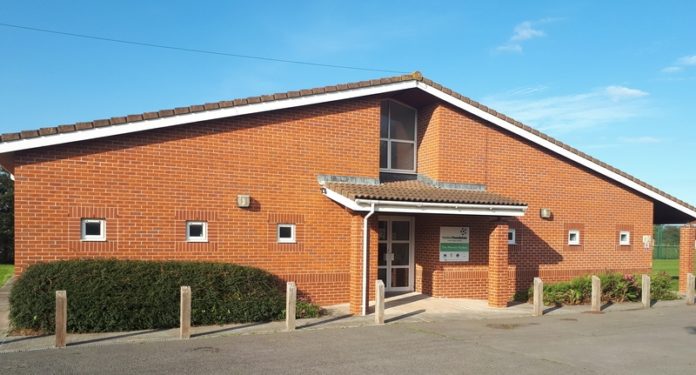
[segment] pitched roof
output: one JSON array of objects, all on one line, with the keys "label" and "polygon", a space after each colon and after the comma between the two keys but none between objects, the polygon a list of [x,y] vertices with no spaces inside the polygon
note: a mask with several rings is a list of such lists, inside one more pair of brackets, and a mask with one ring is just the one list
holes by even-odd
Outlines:
[{"label": "pitched roof", "polygon": [[245,106],[254,104],[279,100],[296,98],[381,85],[418,79],[422,79],[421,73],[416,73],[404,75],[351,83],[334,85],[266,95],[248,97],[190,106],[129,115],[76,123],[10,133],[0,134],[0,143],[10,142],[24,139],[28,139],[64,133],[68,133],[110,126],[121,126],[143,121],[171,117],[181,115],[228,108]]},{"label": "pitched roof", "polygon": [[352,200],[363,199],[420,202],[489,205],[512,206],[526,206],[526,204],[504,196],[486,191],[476,190],[452,189],[441,188],[418,181],[409,181],[389,182],[376,185],[333,182],[325,182],[324,186]]},{"label": "pitched roof", "polygon": [[[497,125],[501,126],[542,146],[598,172],[628,187],[638,191],[666,204],[696,219],[696,207],[591,156],[524,124],[422,76],[419,71],[411,74],[330,86],[223,101],[111,118],[4,134],[0,135],[0,155],[18,150],[34,148],[57,144],[147,130],[193,122],[319,103],[403,90],[409,88],[418,88],[439,98],[451,102],[463,109]],[[85,137],[71,137],[72,134],[85,134]]]}]

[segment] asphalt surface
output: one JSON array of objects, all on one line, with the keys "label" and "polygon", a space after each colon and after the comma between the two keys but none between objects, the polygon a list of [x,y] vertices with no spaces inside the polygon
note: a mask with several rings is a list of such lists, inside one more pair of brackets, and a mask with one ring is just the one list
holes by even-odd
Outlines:
[{"label": "asphalt surface", "polygon": [[573,315],[477,320],[444,319],[438,322],[402,323],[397,322],[379,327],[332,328],[281,333],[231,336],[174,341],[87,346],[0,354],[0,374],[42,373],[157,373],[167,374],[178,373],[333,373],[337,374],[366,373],[402,374],[406,373],[481,374],[696,374],[696,307],[679,306],[647,310],[624,311],[599,314],[578,313]]}]

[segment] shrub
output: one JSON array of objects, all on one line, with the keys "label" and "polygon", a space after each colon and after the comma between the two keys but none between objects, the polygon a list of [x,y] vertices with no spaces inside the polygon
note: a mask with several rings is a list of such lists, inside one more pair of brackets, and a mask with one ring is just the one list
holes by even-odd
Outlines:
[{"label": "shrub", "polygon": [[[590,303],[592,288],[591,275],[573,278],[569,281],[549,284],[544,284],[544,304],[549,305],[577,304]],[[638,301],[641,297],[641,285],[637,277],[631,274],[611,273],[604,273],[599,275],[602,287],[602,293],[601,300],[615,302]],[[664,272],[652,274],[651,283],[651,297],[656,300],[666,300],[678,298],[676,294],[670,290],[670,276]],[[526,293],[515,294],[518,299],[526,296],[528,301],[533,295],[533,287],[530,287]]]},{"label": "shrub", "polygon": [[673,300],[679,298],[675,292],[671,289],[671,285],[672,277],[664,271],[656,272],[651,275],[651,298],[655,300]]},{"label": "shrub", "polygon": [[[265,321],[284,318],[284,296],[279,287],[279,281],[270,274],[260,269],[230,264],[193,262],[163,262],[108,260],[74,260],[40,264],[29,267],[18,279],[11,293],[11,320],[15,329],[27,329],[43,332],[54,332],[55,290],[66,290],[68,297],[68,331],[73,332],[96,332],[170,328],[179,326],[180,285],[189,285],[192,290],[192,325],[203,325]],[[298,305],[298,314],[314,314],[312,304],[305,303]]]}]

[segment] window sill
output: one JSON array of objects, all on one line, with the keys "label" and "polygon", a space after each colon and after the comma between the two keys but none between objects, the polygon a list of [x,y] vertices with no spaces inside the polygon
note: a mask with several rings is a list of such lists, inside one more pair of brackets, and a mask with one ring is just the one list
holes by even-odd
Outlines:
[{"label": "window sill", "polygon": [[81,239],[80,242],[107,242],[107,240],[105,239]]},{"label": "window sill", "polygon": [[415,175],[418,173],[415,171],[404,170],[384,169],[380,169],[380,173],[385,173],[402,174]]}]

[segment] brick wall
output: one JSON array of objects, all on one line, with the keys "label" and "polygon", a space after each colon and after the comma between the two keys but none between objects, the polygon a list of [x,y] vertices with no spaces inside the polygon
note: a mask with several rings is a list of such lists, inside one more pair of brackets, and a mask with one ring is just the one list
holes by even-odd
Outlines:
[{"label": "brick wall", "polygon": [[[364,99],[179,126],[170,128],[21,152],[15,155],[17,247],[16,270],[18,274],[32,263],[73,258],[116,258],[154,260],[172,259],[230,262],[261,267],[287,280],[296,280],[300,295],[308,295],[321,304],[343,303],[349,300],[351,217],[347,210],[321,195],[316,178],[317,174],[379,177],[379,100]],[[81,242],[80,239],[80,217],[107,218],[107,242]],[[185,224],[186,220],[208,220],[209,243],[185,243]],[[297,244],[276,244],[275,227],[280,222],[296,223]],[[236,208],[236,194],[251,194],[252,204],[249,209]]]},{"label": "brick wall", "polygon": [[[260,267],[298,284],[299,292],[324,305],[351,301],[353,311],[359,310],[360,292],[362,218],[321,195],[315,178],[319,174],[379,177],[379,98],[353,100],[206,122],[16,153],[16,273],[37,262],[76,258],[174,259],[231,262]],[[518,243],[509,247],[508,294],[527,288],[536,274],[550,282],[601,270],[639,271],[651,268],[651,249],[643,249],[641,236],[652,234],[652,205],[649,200],[537,147],[447,105],[429,105],[419,110],[418,171],[442,182],[483,183],[491,190],[529,203],[527,216],[505,222],[517,231]],[[416,289],[436,296],[486,299],[488,295],[489,238],[496,218],[417,215],[416,220]],[[440,225],[466,225],[472,227],[471,262],[461,264],[440,264],[437,255]],[[107,242],[79,242],[80,217],[107,218]],[[209,243],[185,243],[185,221],[208,220]],[[376,217],[370,222],[369,297],[373,299],[376,274]],[[275,225],[289,221],[297,225],[297,244],[276,244]],[[566,232],[569,227],[582,227],[582,246],[566,246]],[[618,246],[618,230],[631,227],[632,246]],[[236,194],[251,194],[252,204],[248,210],[236,208]],[[543,207],[553,210],[553,220],[541,220],[539,210]]]}]

